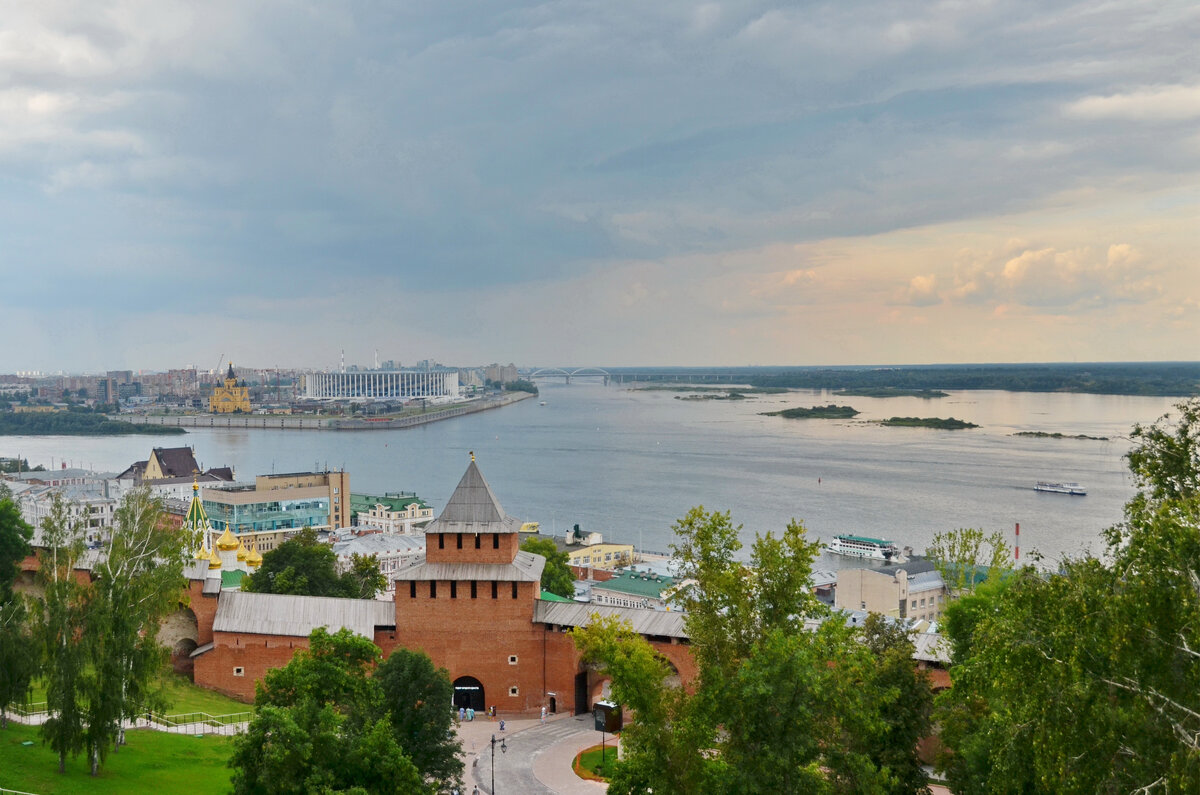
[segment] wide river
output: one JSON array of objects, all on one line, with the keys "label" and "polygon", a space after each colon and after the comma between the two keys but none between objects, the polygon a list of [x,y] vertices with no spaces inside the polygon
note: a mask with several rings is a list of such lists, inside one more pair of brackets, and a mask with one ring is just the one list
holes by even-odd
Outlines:
[{"label": "wide river", "polygon": [[[845,532],[888,538],[921,552],[938,531],[971,526],[1011,533],[1020,522],[1022,559],[1036,549],[1050,561],[1085,550],[1102,551],[1099,532],[1118,521],[1134,487],[1123,460],[1132,424],[1152,422],[1171,409],[1175,399],[1054,393],[958,392],[941,399],[835,397],[817,390],[758,396],[742,401],[684,401],[673,392],[578,382],[568,385],[544,383],[540,400],[406,430],[357,432],[205,429],[180,437],[0,437],[0,456],[22,455],[34,463],[81,466],[118,471],[147,456],[151,445],[191,444],[204,467],[232,465],[242,481],[258,473],[347,468],[354,492],[414,491],[440,510],[461,477],[471,450],[507,513],[561,533],[573,524],[646,549],[665,551],[672,539],[672,523],[693,506],[731,512],[748,545],[755,533],[780,530],[794,517],[823,539]],[[855,420],[786,420],[759,412],[835,402],[852,405],[862,412]],[[952,416],[978,423],[981,428],[955,431],[886,427],[866,421],[894,416]],[[1031,488],[1039,480],[1077,481],[1089,489],[1086,497],[1038,493]],[[1016,437],[1025,430],[1108,437],[1108,441]],[[841,561],[828,555],[822,565],[839,566]]]}]

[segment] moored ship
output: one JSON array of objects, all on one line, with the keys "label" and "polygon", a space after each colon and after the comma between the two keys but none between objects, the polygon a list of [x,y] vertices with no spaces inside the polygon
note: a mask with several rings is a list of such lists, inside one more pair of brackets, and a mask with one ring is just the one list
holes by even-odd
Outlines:
[{"label": "moored ship", "polygon": [[884,539],[844,534],[836,535],[826,548],[832,553],[848,556],[887,561],[891,560],[899,555],[899,551],[894,542]]},{"label": "moored ship", "polygon": [[1072,482],[1061,482],[1037,481],[1033,489],[1042,492],[1066,494],[1080,496],[1085,496],[1087,493],[1085,488],[1078,483]]}]

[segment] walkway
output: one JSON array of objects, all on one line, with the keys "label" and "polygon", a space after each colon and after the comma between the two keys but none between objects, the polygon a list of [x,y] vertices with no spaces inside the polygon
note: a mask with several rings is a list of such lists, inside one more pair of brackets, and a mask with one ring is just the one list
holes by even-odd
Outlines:
[{"label": "walkway", "polygon": [[[556,793],[563,795],[599,795],[607,791],[606,785],[577,778],[571,768],[573,759],[580,750],[599,743],[600,734],[594,730],[594,720],[590,713],[578,716],[564,715],[551,716],[543,726],[537,718],[506,721],[506,730],[501,734],[498,722],[489,721],[486,717],[461,725],[458,732],[463,744],[467,794],[477,784],[481,793],[491,793],[492,753],[490,738],[496,735],[495,768],[496,792],[541,795]],[[507,748],[507,752],[501,752],[500,743],[502,738]]]}]

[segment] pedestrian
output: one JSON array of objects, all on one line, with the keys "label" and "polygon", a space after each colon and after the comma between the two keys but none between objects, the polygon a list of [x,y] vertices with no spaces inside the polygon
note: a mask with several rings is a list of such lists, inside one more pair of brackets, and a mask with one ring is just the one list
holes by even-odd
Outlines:
[{"label": "pedestrian", "polygon": [[480,795],[480,792],[477,784],[473,788],[472,795]]},{"label": "pedestrian", "polygon": [[502,733],[505,729],[505,722],[502,718],[499,722],[499,729]]},{"label": "pedestrian", "polygon": [[464,720],[465,716],[465,710],[461,705],[458,710],[458,719],[460,724]]},{"label": "pedestrian", "polygon": [[540,720],[543,725],[546,720],[547,711],[545,706],[542,706],[541,711]]},{"label": "pedestrian", "polygon": [[474,721],[475,713],[473,707],[467,707],[467,718],[468,722]]}]

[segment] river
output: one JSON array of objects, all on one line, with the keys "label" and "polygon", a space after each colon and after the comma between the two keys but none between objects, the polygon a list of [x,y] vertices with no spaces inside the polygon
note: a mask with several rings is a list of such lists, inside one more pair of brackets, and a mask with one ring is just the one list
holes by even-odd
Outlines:
[{"label": "river", "polygon": [[[32,463],[73,465],[118,471],[147,456],[151,447],[191,444],[204,467],[233,465],[242,481],[258,473],[347,468],[354,492],[415,491],[440,510],[460,478],[471,450],[505,510],[523,520],[541,522],[543,531],[564,531],[572,525],[651,550],[667,550],[673,522],[694,505],[731,512],[749,544],[755,532],[778,531],[794,517],[825,540],[842,531],[886,538],[921,552],[938,531],[970,526],[1012,534],[1015,522],[1021,525],[1022,559],[1036,549],[1050,562],[1088,550],[1101,552],[1100,531],[1118,521],[1134,486],[1123,461],[1132,424],[1152,422],[1171,408],[1176,399],[1054,393],[956,392],[943,399],[837,397],[817,390],[758,396],[742,401],[679,401],[674,392],[599,385],[580,380],[570,385],[544,383],[540,400],[405,430],[356,432],[200,429],[180,437],[0,437],[1,456],[22,455]],[[853,420],[788,420],[759,412],[829,403],[851,404],[862,413]],[[869,422],[892,416],[952,416],[979,424],[981,428],[955,431],[886,427]],[[1086,498],[1034,492],[1032,486],[1038,479],[1078,481],[1089,489]],[[1109,437],[1108,441],[1015,437],[1019,430]],[[822,565],[837,566],[843,561],[827,556]]]}]

